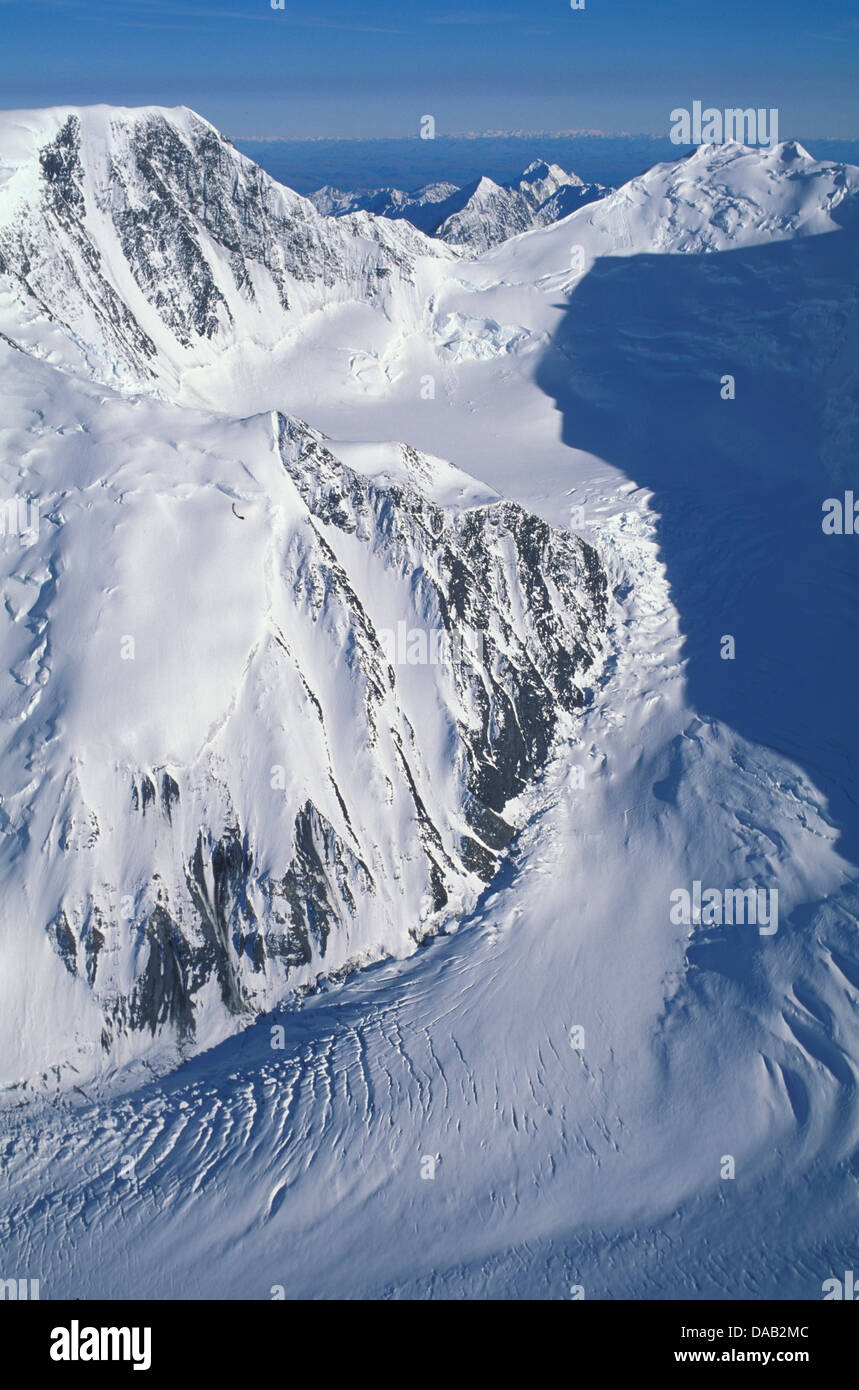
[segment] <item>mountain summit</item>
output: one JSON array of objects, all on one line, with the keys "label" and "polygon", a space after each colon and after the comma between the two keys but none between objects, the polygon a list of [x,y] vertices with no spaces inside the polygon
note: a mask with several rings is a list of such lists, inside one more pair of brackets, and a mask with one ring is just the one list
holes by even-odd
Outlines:
[{"label": "mountain summit", "polygon": [[[290,413],[290,381],[267,377],[284,408],[234,419],[168,404],[183,371],[242,367],[319,318],[401,327],[422,311],[422,268],[448,264],[452,253],[410,227],[358,214],[332,220],[261,173],[193,112],[94,110],[6,116],[0,124],[4,377],[16,492],[36,498],[41,523],[2,553],[7,600],[0,646],[4,830],[5,964],[24,953],[34,964],[6,993],[15,1038],[7,1081],[74,1059],[76,1064],[212,1042],[315,980],[391,952],[400,956],[459,917],[491,878],[516,829],[515,801],[545,767],[558,732],[571,729],[602,662],[608,582],[591,547],[496,495],[447,463],[405,445],[338,445]],[[56,1028],[46,1033],[28,1005],[33,992],[51,1000]]]},{"label": "mountain summit", "polygon": [[0,584],[0,1024],[3,1120],[0,1229],[6,1271],[40,1278],[46,1297],[407,1298],[817,1298],[853,1260],[859,1134],[859,787],[852,674],[859,568],[856,534],[821,527],[828,511],[852,519],[859,393],[855,339],[858,168],[814,159],[800,147],[704,146],[542,226],[532,214],[582,187],[540,163],[514,185],[425,190],[426,231],[409,224],[407,195],[331,216],[268,178],[192,111],[64,109],[0,117]]},{"label": "mountain summit", "polygon": [[310,197],[320,212],[340,216],[362,209],[390,219],[407,220],[429,235],[474,255],[522,232],[561,219],[579,207],[605,196],[611,190],[599,184],[585,184],[579,177],[543,160],[534,160],[517,180],[502,185],[485,176],[461,187],[447,183],[428,184],[412,193],[393,188],[351,193],[325,186]]}]

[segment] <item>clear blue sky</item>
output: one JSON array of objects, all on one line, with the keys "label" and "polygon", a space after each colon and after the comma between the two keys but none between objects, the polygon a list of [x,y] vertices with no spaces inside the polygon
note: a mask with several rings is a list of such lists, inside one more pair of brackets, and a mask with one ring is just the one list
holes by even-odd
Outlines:
[{"label": "clear blue sky", "polygon": [[469,0],[464,5],[402,0],[286,0],[286,10],[276,12],[266,0],[0,0],[0,107],[90,103],[191,105],[234,138],[413,135],[423,114],[433,113],[440,134],[475,130],[592,129],[666,134],[670,109],[701,99],[707,106],[779,107],[779,136],[859,138],[859,5],[853,0],[587,0],[584,11],[572,11],[568,0]]}]

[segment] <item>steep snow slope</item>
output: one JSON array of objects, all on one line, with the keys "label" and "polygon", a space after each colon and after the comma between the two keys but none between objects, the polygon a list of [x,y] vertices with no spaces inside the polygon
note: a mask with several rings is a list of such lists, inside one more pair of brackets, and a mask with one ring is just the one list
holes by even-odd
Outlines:
[{"label": "steep snow slope", "polygon": [[[372,968],[333,993],[306,999],[299,1010],[274,1016],[159,1083],[101,1104],[87,1084],[71,1106],[7,1120],[4,1250],[13,1267],[43,1273],[45,1296],[267,1299],[272,1297],[567,1298],[580,1285],[588,1297],[818,1298],[823,1278],[851,1266],[855,1239],[858,897],[838,892],[844,873],[825,814],[809,782],[778,757],[746,744],[722,724],[697,719],[684,699],[683,643],[658,555],[646,493],[605,495],[597,526],[613,582],[626,592],[613,616],[623,640],[609,678],[529,813],[513,862],[454,937],[438,939],[408,962]],[[762,873],[761,855],[785,897],[782,930],[770,940],[743,926],[726,935],[670,925],[667,894],[694,870],[707,882],[735,882]],[[736,1180],[719,1177],[726,1153],[735,1158]],[[672,748],[684,771],[670,794]]]},{"label": "steep snow slope", "polygon": [[[546,762],[555,736],[582,703],[605,623],[605,579],[590,547],[479,488],[458,470],[401,446],[345,450],[373,476],[340,461],[315,431],[282,414],[231,422],[85,389],[3,345],[5,445],[17,495],[38,496],[43,520],[34,535],[7,535],[3,549],[5,612],[0,634],[4,909],[0,987],[11,1045],[4,1050],[3,1080],[14,1083],[75,1057],[79,1070],[155,1046],[211,1042],[297,986],[386,952],[405,953],[469,904],[512,837],[505,809]],[[38,982],[14,969],[22,955],[41,963]],[[54,1028],[44,1029],[44,998],[53,998]]]},{"label": "steep snow slope", "polygon": [[655,167],[646,174],[557,223],[516,238],[459,267],[457,276],[434,300],[436,330],[447,354],[459,360],[486,352],[484,324],[490,326],[496,351],[520,353],[543,347],[561,319],[566,304],[556,297],[570,294],[600,258],[653,254],[688,255],[740,249],[835,230],[841,212],[854,206],[859,188],[859,168],[815,160],[794,141],[766,150],[753,150],[732,142],[722,146],[702,146],[686,159]]},{"label": "steep snow slope", "polygon": [[[413,537],[414,508],[440,507],[460,548],[471,517],[498,513],[497,489],[549,523],[548,552],[583,558],[558,527],[584,532],[607,577],[606,629],[585,620],[588,639],[604,651],[588,672],[594,696],[573,719],[558,718],[555,753],[505,813],[522,832],[474,911],[408,960],[383,963],[256,1024],[161,1081],[140,1085],[140,1069],[88,1078],[53,1100],[5,1113],[3,1251],[18,1270],[41,1273],[47,1294],[271,1296],[567,1297],[576,1284],[590,1297],[820,1297],[822,1280],[853,1265],[856,1226],[859,943],[857,746],[848,718],[857,626],[855,538],[821,536],[820,501],[851,481],[857,394],[855,222],[850,227],[859,170],[816,162],[790,144],[769,152],[710,148],[650,173],[602,203],[468,261],[461,256],[378,377],[340,374],[339,342],[306,322],[305,355],[289,374],[221,372],[222,406],[289,413],[236,422],[100,393],[17,356],[21,404],[7,458],[54,481],[70,470],[50,460],[92,434],[114,458],[130,453],[134,487],[161,495],[158,532],[185,467],[207,523],[179,533],[224,609],[223,629],[193,592],[186,601],[213,631],[200,637],[182,611],[167,626],[214,662],[221,640],[239,657],[249,621],[264,627],[254,586],[259,561],[223,529],[257,528],[252,548],[283,558],[268,530],[293,524],[324,539],[375,627],[395,610],[423,613],[410,579],[439,578],[432,546]],[[672,922],[669,895],[697,880],[721,889],[754,883],[780,895],[777,933]],[[462,713],[458,697],[429,670],[429,690],[445,694],[437,723],[398,670],[377,748],[389,768],[386,732],[406,709],[422,754]],[[529,606],[498,590],[521,543],[516,523],[505,518],[503,542],[488,547],[490,623],[503,611],[526,652],[535,650]],[[85,992],[86,950],[78,944],[74,982],[45,935],[31,977]],[[228,718],[221,744],[235,765],[247,734],[252,768],[270,771],[244,705]],[[432,795],[433,819],[447,848],[463,833],[469,798],[446,795]],[[29,598],[18,619],[18,699],[35,700],[34,670]],[[238,683],[267,726],[278,718],[253,664]],[[103,506],[115,468],[94,462],[80,508]],[[368,843],[378,831],[361,772],[348,769],[348,803],[361,805]],[[578,609],[549,606],[562,648],[581,630]],[[240,591],[235,600],[212,567],[223,543]],[[298,634],[311,632],[311,612],[281,594]],[[415,879],[430,872],[410,811]],[[298,654],[332,650],[317,622]],[[461,910],[481,885],[451,874]],[[58,722],[43,758],[58,759],[68,732]],[[719,659],[722,633],[738,635],[737,661]],[[585,614],[595,602],[583,575],[572,598]],[[338,673],[326,711],[355,688]],[[736,375],[736,400],[721,400],[722,373]],[[361,442],[406,437],[420,452]],[[359,610],[347,597],[338,609],[349,632]],[[436,395],[418,397],[421,372],[435,375]],[[453,456],[484,488],[436,461]],[[48,587],[31,616],[34,629],[54,596]],[[38,862],[20,829],[12,848]],[[169,730],[194,725],[170,706]],[[96,590],[76,563],[83,602]],[[241,768],[237,787],[266,786]],[[88,405],[105,397],[104,426]]]},{"label": "steep snow slope", "polygon": [[[605,258],[657,255],[692,257],[814,237],[835,229],[856,212],[859,171],[853,166],[815,160],[793,141],[767,151],[735,145],[703,146],[687,158],[655,168],[617,191],[552,225],[523,233],[476,257],[459,259],[426,300],[418,332],[375,334],[347,353],[324,323],[307,325],[301,353],[287,349],[274,366],[264,361],[241,373],[238,383],[206,369],[187,371],[182,386],[187,393],[229,404],[233,410],[276,406],[284,371],[288,369],[291,398],[298,413],[340,433],[348,432],[357,411],[370,438],[395,433],[411,439],[428,438],[428,451],[462,460],[461,441],[471,450],[471,416],[479,412],[484,439],[476,453],[489,456],[493,470],[507,460],[499,491],[518,494],[523,449],[533,450],[535,435],[551,437],[552,419],[539,396],[523,402],[509,383],[533,377],[537,362],[564,320],[569,299],[587,280],[589,272]],[[424,389],[432,377],[432,399]]]},{"label": "steep snow slope", "polygon": [[452,254],[411,227],[358,214],[334,221],[320,217],[309,202],[273,181],[196,114],[188,110],[94,108],[7,113],[0,120],[0,267],[3,278],[0,331],[28,351],[53,362],[129,388],[150,382],[172,390],[186,366],[217,363],[238,344],[244,355],[265,354],[301,332],[308,318],[323,313],[334,330],[351,308],[360,315],[352,330],[370,335],[373,322],[406,330],[437,268]]},{"label": "steep snow slope", "polygon": [[190,111],[86,109],[6,115],[0,134],[3,186],[0,204],[0,332],[27,351],[129,390],[148,386],[179,402],[240,416],[284,407],[284,382],[305,419],[341,401],[347,409],[402,386],[418,402],[426,382],[467,359],[519,356],[544,347],[561,314],[552,296],[570,291],[597,257],[646,251],[685,252],[734,247],[826,230],[841,202],[854,196],[859,176],[850,167],[816,162],[793,143],[762,152],[738,146],[702,147],[688,159],[660,167],[548,228],[525,233],[469,261],[407,224],[358,212],[342,218],[322,218],[307,201],[274,183]]}]

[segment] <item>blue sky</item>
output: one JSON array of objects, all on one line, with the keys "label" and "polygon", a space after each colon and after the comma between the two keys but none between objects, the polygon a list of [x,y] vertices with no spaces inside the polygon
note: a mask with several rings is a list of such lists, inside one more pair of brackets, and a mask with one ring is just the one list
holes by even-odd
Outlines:
[{"label": "blue sky", "polygon": [[286,0],[286,9],[274,11],[266,0],[0,0],[0,107],[90,103],[192,105],[235,139],[328,136],[386,137],[416,134],[421,115],[433,114],[439,132],[598,129],[666,134],[670,110],[698,99],[712,106],[778,106],[781,136],[859,138],[859,12],[855,0],[718,0],[708,4],[674,0],[585,0],[585,10],[572,11],[568,0],[474,0],[464,5],[395,0]]}]

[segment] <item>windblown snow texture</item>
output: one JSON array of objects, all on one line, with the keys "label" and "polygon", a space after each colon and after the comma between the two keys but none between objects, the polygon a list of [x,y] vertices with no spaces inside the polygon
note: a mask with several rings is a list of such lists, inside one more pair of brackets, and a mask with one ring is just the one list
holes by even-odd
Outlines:
[{"label": "windblown snow texture", "polygon": [[[44,1297],[569,1297],[819,1297],[823,1280],[853,1265],[856,1227],[859,787],[852,705],[857,570],[852,535],[824,536],[820,505],[855,482],[857,168],[817,161],[792,141],[768,151],[710,145],[593,199],[554,166],[531,166],[518,185],[302,198],[272,181],[190,110],[62,109],[0,118],[0,328],[4,505],[0,642],[0,1012],[3,1046],[3,1267],[40,1278]],[[754,884],[779,892],[778,932],[673,921],[670,894],[697,881],[722,890]],[[736,660],[720,659],[725,633],[736,637]]]}]

